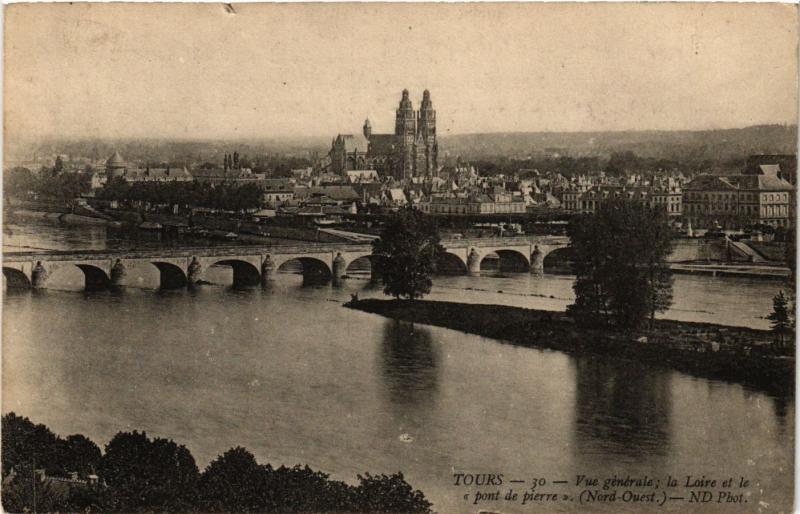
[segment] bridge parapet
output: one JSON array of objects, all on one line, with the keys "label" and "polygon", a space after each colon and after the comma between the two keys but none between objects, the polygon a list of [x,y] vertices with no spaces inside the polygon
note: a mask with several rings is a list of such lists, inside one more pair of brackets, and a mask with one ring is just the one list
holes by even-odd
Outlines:
[{"label": "bridge parapet", "polygon": [[569,244],[569,238],[565,236],[516,236],[504,238],[477,238],[447,239],[442,239],[442,245],[448,248],[477,247],[483,247],[492,246],[505,248],[515,246],[523,246],[531,244],[543,246],[564,247]]}]

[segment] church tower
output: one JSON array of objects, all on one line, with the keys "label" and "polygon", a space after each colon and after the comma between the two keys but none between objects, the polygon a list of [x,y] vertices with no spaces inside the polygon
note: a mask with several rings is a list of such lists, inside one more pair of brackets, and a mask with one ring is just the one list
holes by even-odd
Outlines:
[{"label": "church tower", "polygon": [[414,174],[416,127],[416,119],[412,104],[409,98],[409,92],[405,88],[402,93],[402,97],[398,108],[396,112],[396,117],[395,134],[399,153],[396,172],[396,178],[403,179],[412,177]]},{"label": "church tower", "polygon": [[363,128],[363,134],[365,138],[369,141],[372,131],[370,120],[367,118],[364,123]]},{"label": "church tower", "polygon": [[417,149],[418,157],[418,162],[425,164],[422,166],[418,166],[417,173],[418,175],[432,176],[436,175],[438,168],[438,147],[436,139],[436,111],[433,109],[429,91],[425,89],[417,120],[418,140],[421,144]]}]

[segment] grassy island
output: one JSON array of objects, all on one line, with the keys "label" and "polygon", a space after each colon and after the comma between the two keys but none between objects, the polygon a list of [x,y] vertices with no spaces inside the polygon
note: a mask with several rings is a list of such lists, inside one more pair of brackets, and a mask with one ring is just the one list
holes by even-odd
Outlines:
[{"label": "grassy island", "polygon": [[595,354],[634,360],[671,368],[697,376],[742,383],[779,395],[793,394],[795,361],[792,350],[776,350],[772,332],[747,328],[657,319],[652,329],[628,330],[580,327],[563,312],[535,310],[509,306],[418,300],[392,300],[366,299],[347,302],[347,307],[400,320],[443,327],[497,339],[520,346],[557,350],[571,354]]}]

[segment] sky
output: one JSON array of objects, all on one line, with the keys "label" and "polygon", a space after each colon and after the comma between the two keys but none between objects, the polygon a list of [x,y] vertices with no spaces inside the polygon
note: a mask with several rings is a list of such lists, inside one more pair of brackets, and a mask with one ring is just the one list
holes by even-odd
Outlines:
[{"label": "sky", "polygon": [[370,118],[374,133],[394,132],[394,112],[405,87],[417,108],[424,89],[430,90],[440,135],[508,131],[580,131],[729,128],[768,123],[797,123],[797,10],[793,4],[583,4],[234,4],[232,13],[221,4],[13,4],[5,7],[4,118],[6,140],[33,137],[278,138],[360,132],[365,116]]}]

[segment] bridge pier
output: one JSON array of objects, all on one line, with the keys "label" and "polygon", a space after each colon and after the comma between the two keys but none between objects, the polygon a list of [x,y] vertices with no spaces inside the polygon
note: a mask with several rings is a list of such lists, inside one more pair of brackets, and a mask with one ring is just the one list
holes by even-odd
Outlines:
[{"label": "bridge pier", "polygon": [[110,286],[113,288],[118,288],[123,286],[125,278],[127,274],[127,270],[125,266],[121,261],[121,259],[117,258],[115,263],[111,269],[110,278]]},{"label": "bridge pier", "polygon": [[200,276],[202,272],[202,267],[198,261],[196,257],[193,256],[187,270],[187,283],[189,287],[194,287],[200,280]]},{"label": "bridge pier", "polygon": [[266,254],[263,259],[261,267],[261,285],[265,287],[268,283],[268,281],[272,279],[272,275],[275,269],[274,261],[272,259],[270,254]]},{"label": "bridge pier", "polygon": [[473,247],[467,257],[467,269],[469,275],[480,275],[480,271],[481,257]]},{"label": "bridge pier", "polygon": [[530,272],[536,274],[543,274],[544,270],[544,255],[540,249],[538,245],[535,245],[530,257]]},{"label": "bridge pier", "polygon": [[44,288],[48,275],[47,271],[43,266],[41,261],[37,261],[37,262],[31,273],[31,285],[33,289],[39,289]]},{"label": "bridge pier", "polygon": [[334,258],[332,262],[331,271],[332,269],[332,282],[334,286],[341,286],[344,278],[346,274],[347,263],[345,259],[339,251]]}]

